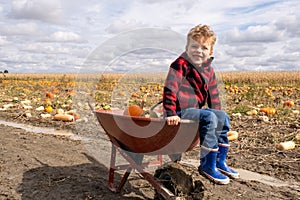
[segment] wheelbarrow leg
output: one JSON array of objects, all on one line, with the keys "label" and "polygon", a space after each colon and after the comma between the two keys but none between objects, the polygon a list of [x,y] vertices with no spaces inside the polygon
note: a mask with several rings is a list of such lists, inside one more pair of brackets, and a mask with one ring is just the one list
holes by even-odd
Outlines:
[{"label": "wheelbarrow leg", "polygon": [[[132,167],[133,168],[137,170],[144,178],[146,180],[155,188],[157,192],[163,196],[166,200],[172,200],[177,199],[175,195],[162,185],[159,181],[155,180],[155,178],[150,173],[146,171],[142,165],[138,165],[127,153],[122,150],[123,149],[118,148],[119,153],[129,162]],[[159,156],[160,159],[163,157]],[[158,162],[162,162],[161,160]]]},{"label": "wheelbarrow leg", "polygon": [[123,187],[127,180],[132,170],[132,169],[133,168],[129,167],[124,174],[122,178],[116,191],[117,192],[119,193]]},{"label": "wheelbarrow leg", "polygon": [[116,192],[116,189],[114,185],[114,176],[115,170],[116,154],[116,149],[113,143],[112,145],[111,156],[110,165],[109,176],[109,180],[108,187],[111,191]]},{"label": "wheelbarrow leg", "polygon": [[[116,148],[113,143],[112,145],[111,158],[109,174],[109,180],[108,187],[111,191],[119,193],[123,187],[127,180],[133,168],[128,166],[125,173],[124,174],[117,188],[115,186],[114,182],[114,178],[115,170],[117,169],[116,162]],[[125,166],[127,166],[126,164]]]}]

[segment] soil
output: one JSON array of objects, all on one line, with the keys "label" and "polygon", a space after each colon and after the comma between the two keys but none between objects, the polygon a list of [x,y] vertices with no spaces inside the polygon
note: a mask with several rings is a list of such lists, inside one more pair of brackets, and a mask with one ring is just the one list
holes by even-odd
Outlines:
[{"label": "soil", "polygon": [[[71,200],[80,199],[154,199],[155,189],[137,173],[132,173],[120,193],[111,192],[107,187],[108,179],[108,167],[95,158],[94,155],[82,141],[63,136],[35,133],[24,131],[23,129],[0,125],[0,150],[0,200],[9,199],[35,200],[46,199],[66,199]],[[287,184],[283,186],[274,186],[257,181],[240,179],[231,180],[229,185],[216,185],[197,173],[197,169],[191,169],[204,186],[203,199],[300,199],[300,149],[298,143],[295,149],[282,151],[275,148],[275,142],[290,139],[300,132],[300,120],[292,124],[280,123],[280,121],[265,123],[249,117],[245,118],[232,119],[232,128],[240,133],[239,139],[231,142],[231,147],[228,158],[228,164],[234,168],[243,169],[277,178]],[[76,128],[74,123],[54,122],[50,120],[43,121],[34,119],[28,120],[22,116],[9,113],[0,112],[0,120],[13,121],[43,127],[51,127],[72,131],[76,134]],[[200,149],[196,148],[184,154],[183,159],[198,159]],[[120,181],[121,174],[115,178]]]}]

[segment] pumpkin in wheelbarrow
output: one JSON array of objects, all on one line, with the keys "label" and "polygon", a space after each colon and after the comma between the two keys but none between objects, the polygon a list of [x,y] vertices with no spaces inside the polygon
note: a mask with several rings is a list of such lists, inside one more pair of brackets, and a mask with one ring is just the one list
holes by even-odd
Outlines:
[{"label": "pumpkin in wheelbarrow", "polygon": [[134,105],[130,105],[132,106],[128,106],[127,109],[126,107],[123,114],[129,116],[141,116],[144,112],[144,111],[140,106]]}]

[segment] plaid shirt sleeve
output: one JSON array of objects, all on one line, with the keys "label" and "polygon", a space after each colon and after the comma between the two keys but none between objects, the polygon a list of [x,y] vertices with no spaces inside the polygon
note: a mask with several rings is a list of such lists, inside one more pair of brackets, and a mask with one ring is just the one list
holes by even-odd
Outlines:
[{"label": "plaid shirt sleeve", "polygon": [[177,114],[176,112],[178,104],[178,99],[177,95],[183,78],[184,63],[182,62],[176,62],[179,60],[177,60],[171,64],[165,83],[163,97],[164,116],[176,116]]},{"label": "plaid shirt sleeve", "polygon": [[221,103],[220,101],[218,88],[216,76],[213,68],[212,67],[208,67],[210,68],[209,77],[210,77],[208,85],[208,97],[207,101],[208,107],[213,109],[220,110],[221,110]]}]

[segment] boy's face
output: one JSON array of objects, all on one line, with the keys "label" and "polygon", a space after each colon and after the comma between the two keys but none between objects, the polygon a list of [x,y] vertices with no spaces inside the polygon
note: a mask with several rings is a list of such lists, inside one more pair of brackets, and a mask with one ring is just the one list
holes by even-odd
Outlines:
[{"label": "boy's face", "polygon": [[190,38],[188,43],[186,47],[186,52],[189,58],[193,63],[195,65],[199,67],[203,64],[202,63],[209,59],[212,53],[211,50],[211,45],[209,40],[207,40],[205,41],[203,37],[198,39],[197,40],[197,41]]}]

